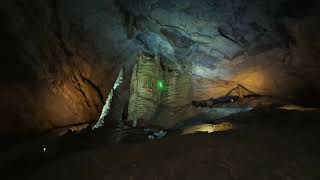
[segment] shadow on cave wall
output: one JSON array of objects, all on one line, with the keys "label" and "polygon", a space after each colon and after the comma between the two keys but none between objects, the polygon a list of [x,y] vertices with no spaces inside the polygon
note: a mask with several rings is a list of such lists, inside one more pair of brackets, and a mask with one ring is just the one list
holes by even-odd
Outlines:
[{"label": "shadow on cave wall", "polygon": [[314,11],[309,11],[318,6],[319,6],[319,1],[315,0],[310,0],[307,2],[299,0],[289,0],[285,1],[279,2],[281,5],[278,11],[277,16],[280,17],[287,16],[297,18],[303,17],[311,12],[316,12]]},{"label": "shadow on cave wall", "polygon": [[32,71],[30,67],[19,55],[21,52],[21,44],[19,44],[16,38],[15,38],[7,27],[7,25],[11,23],[7,21],[11,19],[8,16],[0,12],[0,21],[2,22],[0,25],[0,44],[1,52],[0,56],[1,60],[0,73],[1,86],[2,86],[8,83],[25,83],[32,80],[36,79],[36,73]]},{"label": "shadow on cave wall", "polygon": [[[1,61],[0,70],[0,97],[1,105],[0,103],[1,123],[0,121],[1,126],[6,128],[1,128],[0,133],[5,134],[9,133],[11,130],[16,129],[22,132],[32,130],[34,127],[33,121],[31,119],[27,119],[21,120],[18,113],[23,113],[18,110],[17,106],[13,105],[16,103],[19,104],[28,103],[24,101],[23,93],[19,92],[20,87],[22,87],[28,91],[31,92],[37,91],[39,87],[39,82],[36,81],[36,74],[25,60],[21,58],[21,44],[19,44],[16,38],[12,34],[6,25],[12,23],[7,21],[11,19],[9,17],[1,13],[0,16],[0,21],[2,22],[0,25],[0,46],[1,52],[0,57]],[[8,96],[8,94],[14,94],[14,96]]]}]

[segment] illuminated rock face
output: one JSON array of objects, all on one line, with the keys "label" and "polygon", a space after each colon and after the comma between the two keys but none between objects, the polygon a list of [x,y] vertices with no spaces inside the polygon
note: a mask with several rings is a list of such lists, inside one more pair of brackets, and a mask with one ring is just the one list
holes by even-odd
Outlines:
[{"label": "illuminated rock face", "polygon": [[[96,15],[88,15],[89,11],[98,9],[103,4],[95,2],[90,6],[85,5],[85,1],[73,6],[57,1],[35,1],[29,3],[25,2],[19,3],[15,1],[4,1],[1,6],[1,17],[6,23],[1,24],[1,48],[3,53],[0,54],[2,63],[0,69],[1,75],[0,102],[0,135],[18,135],[42,133],[50,129],[97,121],[103,105],[121,67],[120,65],[127,57],[122,57],[113,49],[120,50],[112,44],[122,45],[109,40],[113,33],[103,32],[101,27],[114,27],[118,25],[108,19],[109,15],[101,12]],[[126,35],[117,29],[119,39],[126,42]],[[111,2],[107,2],[103,5],[109,6]],[[106,20],[100,22],[99,17]],[[122,27],[119,22],[118,27]],[[92,21],[89,19],[97,19]]]},{"label": "illuminated rock face", "polygon": [[[144,122],[148,124],[159,125],[165,127],[169,127],[175,124],[179,119],[176,118],[179,112],[175,109],[185,107],[191,103],[191,65],[176,64],[176,69],[168,69],[168,67],[162,65],[161,59],[158,57],[148,56],[144,54],[140,54],[137,58],[132,75],[130,89],[130,95],[128,111],[128,120],[136,122]],[[173,116],[169,114],[172,113],[177,114]]]},{"label": "illuminated rock face", "polygon": [[166,66],[173,70],[179,64],[192,64],[192,74],[193,100],[201,100],[224,95],[239,84],[258,94],[278,96],[295,99],[302,98],[320,99],[319,71],[320,38],[319,17],[315,9],[317,5],[309,1],[305,7],[289,0],[275,1],[265,0],[196,0],[107,0],[47,1],[35,0],[31,2],[19,2],[7,0],[1,4],[1,43],[2,54],[1,77],[0,134],[19,134],[40,133],[52,128],[96,121],[104,103],[122,66],[132,70],[136,55],[143,50],[161,58]]},{"label": "illuminated rock face", "polygon": [[[120,8],[125,10],[126,15],[134,18],[135,30],[138,38],[143,34],[153,34],[161,37],[163,46],[169,43],[168,47],[173,47],[158,55],[165,57],[173,52],[176,62],[193,62],[193,100],[200,100],[224,96],[232,89],[239,84],[258,94],[276,96],[291,99],[304,96],[309,92],[302,87],[312,86],[313,92],[318,91],[320,86],[315,77],[319,70],[319,64],[315,63],[319,55],[318,41],[310,40],[311,37],[319,38],[319,26],[310,24],[319,20],[319,16],[311,13],[317,5],[313,2],[303,7],[298,2],[280,1],[234,1],[218,0],[214,1],[208,0],[193,1],[189,0],[183,1],[176,0],[170,1],[146,1],[142,0],[134,1],[119,0],[117,4]],[[293,9],[300,12],[293,13]],[[147,50],[152,49],[148,46]]]},{"label": "illuminated rock face", "polygon": [[161,68],[160,63],[160,59],[157,57],[149,57],[142,54],[137,57],[137,61],[134,67],[131,80],[129,105],[128,110],[129,120],[132,121],[142,120],[147,121],[153,118],[156,110],[161,101],[161,91],[156,88],[157,81],[162,78]]}]

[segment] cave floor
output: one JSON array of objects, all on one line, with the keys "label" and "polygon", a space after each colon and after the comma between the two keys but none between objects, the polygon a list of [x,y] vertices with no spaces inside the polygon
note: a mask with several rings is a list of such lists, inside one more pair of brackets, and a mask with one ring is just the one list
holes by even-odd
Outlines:
[{"label": "cave floor", "polygon": [[[320,123],[320,111],[293,111],[265,108],[230,116],[224,118],[240,127],[235,130],[210,134],[202,133],[179,136],[175,135],[160,140],[114,145],[102,142],[106,139],[103,134],[98,134],[92,138],[80,137],[71,137],[67,140],[46,140],[47,144],[42,140],[38,140],[28,145],[18,145],[2,152],[2,162],[0,167],[3,174],[2,179],[28,179],[37,180],[50,179],[54,180],[75,179],[79,180],[98,179],[126,179],[133,180],[152,179],[156,180],[167,179],[251,179],[257,180],[270,179],[275,180],[320,179],[319,163],[320,159],[320,146],[318,142],[320,135],[319,127]],[[42,147],[46,147],[45,152]]]}]

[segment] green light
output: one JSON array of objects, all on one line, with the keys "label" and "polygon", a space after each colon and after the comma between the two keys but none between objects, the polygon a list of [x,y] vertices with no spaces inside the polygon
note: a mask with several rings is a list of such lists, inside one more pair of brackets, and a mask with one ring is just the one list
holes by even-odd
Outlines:
[{"label": "green light", "polygon": [[156,88],[161,91],[163,91],[165,88],[165,84],[163,80],[158,80],[156,84]]}]

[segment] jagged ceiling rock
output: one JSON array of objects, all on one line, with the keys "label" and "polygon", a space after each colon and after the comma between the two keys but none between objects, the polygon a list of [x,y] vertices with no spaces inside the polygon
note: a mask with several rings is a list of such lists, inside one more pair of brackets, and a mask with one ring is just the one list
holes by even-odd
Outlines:
[{"label": "jagged ceiling rock", "polygon": [[146,1],[140,0],[138,1],[118,1],[118,4],[125,13],[135,17],[136,28],[138,32],[151,32],[159,34],[163,36],[163,40],[168,41],[176,50],[176,54],[177,60],[186,58],[189,51],[182,51],[181,48],[188,48],[195,44],[192,52],[197,48],[202,48],[202,51],[206,52],[211,56],[218,58],[222,58],[232,59],[244,52],[249,47],[254,51],[258,50],[263,51],[261,48],[254,48],[257,46],[262,47],[258,40],[263,36],[269,39],[264,38],[264,43],[268,42],[268,45],[279,44],[273,39],[276,32],[276,22],[271,17],[273,16],[271,6],[274,7],[275,2],[268,2],[264,1],[258,3],[254,1],[211,1],[207,0],[193,1],[189,0],[185,1],[173,0],[175,1]]},{"label": "jagged ceiling rock", "polygon": [[135,18],[135,25],[138,30],[142,32],[154,32],[159,33],[161,28],[161,26],[154,21],[145,16],[138,16],[136,17]]},{"label": "jagged ceiling rock", "polygon": [[137,35],[137,38],[139,42],[141,42],[145,49],[152,52],[153,54],[161,56],[168,60],[174,61],[175,50],[174,49],[169,42],[164,39],[158,34],[151,32],[147,33],[141,33]]},{"label": "jagged ceiling rock", "polygon": [[212,48],[219,52],[223,54],[225,58],[232,59],[238,54],[239,54],[242,49],[239,45],[232,41],[228,39],[223,37],[224,36],[219,36],[215,38],[209,43],[209,46],[214,47]]},{"label": "jagged ceiling rock", "polygon": [[192,52],[192,54],[190,54],[189,58],[192,60],[193,66],[197,66],[198,65],[202,67],[206,67],[211,69],[215,69],[217,68],[217,64],[221,61],[223,60],[213,56],[211,56],[207,53],[202,51],[194,51],[196,52]]},{"label": "jagged ceiling rock", "polygon": [[[213,84],[218,81],[221,82],[233,82],[230,84],[242,83],[249,87],[254,91],[263,94],[282,96],[289,97],[302,83],[303,79],[294,78],[292,72],[294,68],[288,67],[281,63],[288,58],[288,54],[294,53],[288,47],[288,36],[287,32],[283,31],[284,27],[279,14],[285,14],[287,6],[287,1],[256,1],[250,0],[232,1],[218,0],[214,1],[206,0],[193,1],[189,0],[175,0],[171,1],[154,1],[151,3],[139,1],[139,7],[146,7],[142,13],[140,8],[134,8],[129,4],[122,4],[125,9],[130,9],[131,14],[139,14],[139,16],[144,16],[146,21],[157,24],[157,28],[154,29],[137,27],[138,32],[140,28],[144,31],[147,29],[162,36],[164,40],[168,41],[175,50],[175,55],[177,61],[180,59],[189,59],[193,65],[193,72],[194,76],[213,80]],[[231,89],[227,89],[216,94],[216,89],[210,89],[207,84],[204,90],[208,92],[206,98],[220,96]],[[280,84],[288,84],[292,92],[286,87],[284,87]],[[203,90],[195,88],[195,92]],[[269,64],[263,64],[264,60]]]},{"label": "jagged ceiling rock", "polygon": [[161,32],[167,39],[170,43],[176,47],[181,48],[187,48],[193,45],[194,43],[191,39],[191,37],[185,34],[173,28],[161,28]]},{"label": "jagged ceiling rock", "polygon": [[167,9],[157,8],[152,11],[150,15],[151,18],[162,26],[166,26],[176,28],[190,34],[197,34],[203,36],[213,37],[219,34],[215,30],[216,24],[209,22],[202,21],[194,16],[185,13],[174,9]]}]

